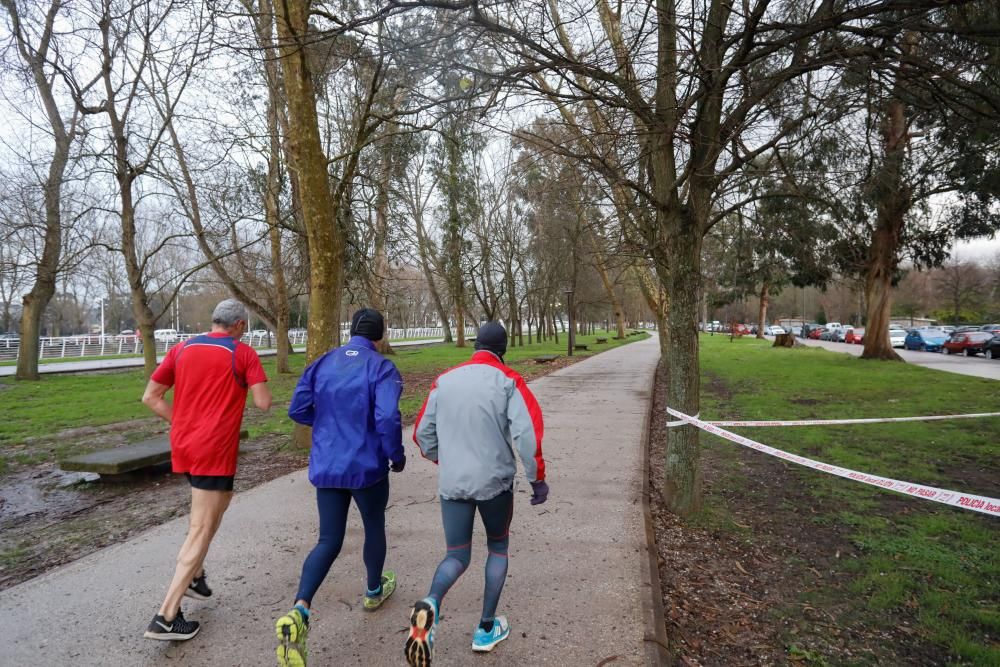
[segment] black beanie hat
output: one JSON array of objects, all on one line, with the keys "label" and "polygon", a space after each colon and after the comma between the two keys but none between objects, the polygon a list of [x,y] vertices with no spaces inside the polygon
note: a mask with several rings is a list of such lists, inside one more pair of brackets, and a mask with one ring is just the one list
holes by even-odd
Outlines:
[{"label": "black beanie hat", "polygon": [[474,346],[476,350],[487,350],[494,353],[502,360],[507,348],[507,333],[504,327],[500,323],[492,321],[482,325],[476,338]]},{"label": "black beanie hat", "polygon": [[350,331],[350,336],[362,336],[372,341],[377,341],[382,339],[384,334],[384,320],[382,315],[377,310],[368,308],[358,309],[353,315]]}]

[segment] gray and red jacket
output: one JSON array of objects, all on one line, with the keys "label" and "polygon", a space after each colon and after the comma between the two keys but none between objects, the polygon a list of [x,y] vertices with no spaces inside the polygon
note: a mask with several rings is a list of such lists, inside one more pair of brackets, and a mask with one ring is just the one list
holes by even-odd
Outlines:
[{"label": "gray and red jacket", "polygon": [[439,464],[439,493],[442,498],[488,500],[512,488],[516,467],[512,443],[516,446],[529,482],[545,480],[545,465],[542,453],[543,423],[541,409],[522,377],[504,364],[491,351],[479,350],[468,361],[445,372],[436,379],[416,421],[413,438],[424,457]]}]

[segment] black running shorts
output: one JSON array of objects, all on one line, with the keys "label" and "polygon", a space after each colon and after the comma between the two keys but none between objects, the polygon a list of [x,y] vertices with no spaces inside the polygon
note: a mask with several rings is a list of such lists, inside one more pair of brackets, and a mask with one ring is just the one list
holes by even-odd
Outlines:
[{"label": "black running shorts", "polygon": [[189,481],[192,488],[211,491],[233,491],[234,483],[234,476],[213,476],[193,475],[189,473],[184,473]]}]

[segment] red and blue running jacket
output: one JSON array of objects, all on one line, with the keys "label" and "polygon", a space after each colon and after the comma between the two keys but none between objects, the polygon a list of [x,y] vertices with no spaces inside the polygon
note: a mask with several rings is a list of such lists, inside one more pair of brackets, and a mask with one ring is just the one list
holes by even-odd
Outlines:
[{"label": "red and blue running jacket", "polygon": [[463,499],[488,500],[512,488],[516,467],[513,444],[517,449],[529,482],[545,480],[545,464],[542,453],[543,421],[541,409],[522,377],[504,364],[491,351],[479,350],[467,362],[448,370],[436,379],[416,421],[413,438],[425,457],[439,464],[439,493],[442,498],[457,500]]},{"label": "red and blue running jacket", "polygon": [[403,386],[401,377],[394,364],[378,353],[373,343],[363,336],[353,336],[347,344],[326,353],[306,368],[295,389],[288,412],[289,417],[296,422],[313,427],[308,477],[315,487],[355,489],[368,487],[383,479],[388,473],[389,462],[403,459],[401,420],[398,406]]}]

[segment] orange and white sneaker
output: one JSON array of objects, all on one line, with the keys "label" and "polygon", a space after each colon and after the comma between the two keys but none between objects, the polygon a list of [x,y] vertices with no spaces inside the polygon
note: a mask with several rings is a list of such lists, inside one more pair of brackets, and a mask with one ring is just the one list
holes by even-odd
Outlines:
[{"label": "orange and white sneaker", "polygon": [[411,612],[409,636],[406,641],[404,652],[409,665],[413,667],[429,667],[432,663],[434,635],[439,617],[437,602],[430,596],[415,603]]}]

